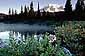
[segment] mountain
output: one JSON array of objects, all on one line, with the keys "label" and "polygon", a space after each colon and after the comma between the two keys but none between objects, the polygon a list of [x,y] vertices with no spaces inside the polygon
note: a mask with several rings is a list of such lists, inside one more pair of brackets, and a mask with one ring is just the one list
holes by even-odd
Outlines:
[{"label": "mountain", "polygon": [[64,11],[64,10],[63,6],[55,4],[48,4],[50,5],[43,7],[45,8],[40,9],[41,13],[44,9],[44,11],[49,12],[55,12]]}]

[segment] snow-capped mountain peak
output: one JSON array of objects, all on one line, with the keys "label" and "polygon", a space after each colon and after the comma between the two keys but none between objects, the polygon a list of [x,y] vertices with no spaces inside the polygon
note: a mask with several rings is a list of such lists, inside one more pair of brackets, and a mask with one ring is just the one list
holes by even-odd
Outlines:
[{"label": "snow-capped mountain peak", "polygon": [[48,4],[48,6],[43,7],[45,8],[40,9],[40,11],[45,10],[43,11],[50,12],[55,12],[64,11],[64,10],[63,6],[55,4]]}]

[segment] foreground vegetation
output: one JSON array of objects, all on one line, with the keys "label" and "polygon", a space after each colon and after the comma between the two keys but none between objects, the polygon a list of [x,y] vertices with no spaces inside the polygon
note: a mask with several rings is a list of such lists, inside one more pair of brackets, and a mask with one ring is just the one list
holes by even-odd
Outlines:
[{"label": "foreground vegetation", "polygon": [[76,54],[76,56],[84,56],[84,48],[85,44],[84,46],[85,42],[84,44],[85,40],[85,21],[67,21],[69,22],[65,22],[61,25],[62,26],[56,27],[56,34],[57,38],[59,35],[59,38],[63,38],[61,40],[64,42],[61,42],[64,46],[70,50],[71,52]]},{"label": "foreground vegetation", "polygon": [[25,40],[21,41],[18,41],[17,43],[16,39],[15,39],[12,37],[10,37],[10,41],[9,46],[8,46],[5,48],[0,48],[0,56],[65,56],[65,53],[63,52],[63,48],[59,46],[61,45],[57,44],[56,43],[55,47],[51,45],[51,42],[50,44],[48,37],[49,39],[48,34],[47,34],[43,36],[46,37],[44,39],[39,41],[37,40],[32,36]]},{"label": "foreground vegetation", "polygon": [[65,53],[64,50],[63,46],[64,47],[67,48],[69,51],[70,49],[70,51],[73,55],[74,56],[74,55],[77,56],[84,56],[84,46],[85,42],[84,44],[85,40],[85,21],[70,21],[66,22],[66,21],[64,22],[59,26],[56,27],[55,25],[55,32],[54,30],[56,37],[56,41],[54,43],[50,43],[49,40],[49,33],[44,34],[43,39],[39,40],[41,39],[36,40],[38,39],[34,38],[34,35],[33,35],[29,37],[25,40],[19,41],[17,43],[16,39],[11,36],[9,38],[10,42],[8,46],[4,48],[0,48],[0,56],[70,56],[70,55],[69,53]]}]

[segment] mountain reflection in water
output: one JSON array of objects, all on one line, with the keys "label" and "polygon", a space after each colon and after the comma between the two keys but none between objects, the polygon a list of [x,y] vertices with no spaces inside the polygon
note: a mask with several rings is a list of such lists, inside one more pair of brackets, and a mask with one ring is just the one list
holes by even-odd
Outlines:
[{"label": "mountain reflection in water", "polygon": [[49,25],[50,26],[46,25],[41,25],[35,24],[31,25],[27,24],[8,24],[0,23],[0,38],[3,39],[8,39],[10,32],[13,36],[14,34],[14,37],[27,37],[28,35],[36,33],[37,34],[42,34],[46,32],[52,32],[54,29],[54,27],[52,27]]}]

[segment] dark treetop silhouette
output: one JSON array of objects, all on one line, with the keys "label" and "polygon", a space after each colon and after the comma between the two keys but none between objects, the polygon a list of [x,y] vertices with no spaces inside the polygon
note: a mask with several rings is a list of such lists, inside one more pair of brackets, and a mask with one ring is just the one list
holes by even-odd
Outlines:
[{"label": "dark treetop silhouette", "polygon": [[[30,10],[29,7],[28,7],[25,5],[23,9],[23,6],[21,6],[21,11],[18,15],[17,12],[17,10],[14,11],[12,8],[12,11],[10,7],[9,9],[9,15],[7,15],[3,16],[3,20],[1,16],[0,18],[0,21],[3,22],[8,22],[6,21],[13,22],[19,22],[32,21],[48,21],[46,20],[53,21],[57,21],[61,20],[59,21],[70,20],[85,20],[85,7],[84,0],[78,0],[75,6],[75,10],[72,10],[72,7],[71,0],[67,0],[65,6],[64,11],[60,12],[46,12],[43,8],[43,12],[40,12],[39,5],[39,1],[38,4],[38,9],[39,10],[35,11],[34,12],[33,3],[32,1],[30,5]],[[22,10],[24,9],[24,11]],[[11,15],[11,13],[12,13],[12,14]]]}]

